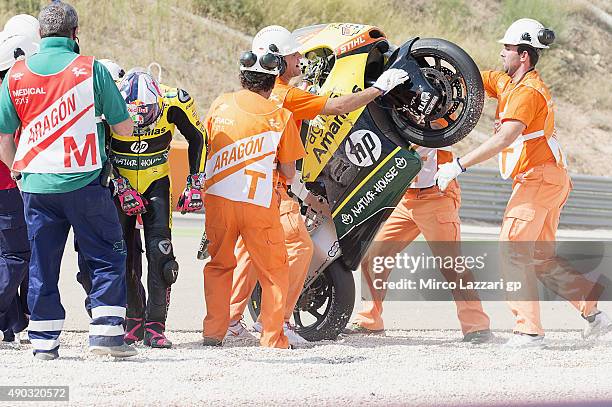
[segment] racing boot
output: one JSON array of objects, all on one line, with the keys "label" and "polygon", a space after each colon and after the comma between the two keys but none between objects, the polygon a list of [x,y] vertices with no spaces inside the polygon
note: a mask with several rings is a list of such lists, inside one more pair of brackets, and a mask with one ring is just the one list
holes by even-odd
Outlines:
[{"label": "racing boot", "polygon": [[143,340],[144,336],[144,318],[134,318],[126,317],[126,329],[125,327],[126,332],[124,336],[124,340],[126,344],[130,345]]},{"label": "racing boot", "polygon": [[172,342],[166,338],[164,334],[165,328],[165,324],[160,322],[147,322],[145,325],[144,341],[144,345],[149,346],[152,348],[172,348]]}]

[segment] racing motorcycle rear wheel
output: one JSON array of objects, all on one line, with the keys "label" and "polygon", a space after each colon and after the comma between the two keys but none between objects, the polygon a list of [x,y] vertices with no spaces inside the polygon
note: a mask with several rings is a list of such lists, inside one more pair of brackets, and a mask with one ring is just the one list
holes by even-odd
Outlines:
[{"label": "racing motorcycle rear wheel", "polygon": [[[346,268],[340,259],[336,259],[300,296],[293,314],[296,327],[296,332],[308,341],[335,340],[346,326],[353,311],[355,299],[355,285],[352,272]],[[248,306],[252,319],[256,320],[259,316],[261,303],[261,287],[258,282],[253,292]]]},{"label": "racing motorcycle rear wheel", "polygon": [[399,93],[401,86],[390,92],[393,107],[390,115],[398,131],[402,137],[414,144],[434,148],[446,147],[456,143],[468,135],[476,125],[482,112],[485,93],[479,69],[470,56],[458,46],[446,40],[434,38],[424,38],[416,41],[412,46],[410,55],[417,60],[423,74],[441,95],[441,99],[430,113],[423,117],[414,108],[414,103]]}]

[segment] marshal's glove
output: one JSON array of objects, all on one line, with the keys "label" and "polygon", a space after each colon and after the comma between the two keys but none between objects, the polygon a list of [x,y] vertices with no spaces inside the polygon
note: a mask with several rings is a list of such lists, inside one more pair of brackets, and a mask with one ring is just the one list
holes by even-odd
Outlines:
[{"label": "marshal's glove", "polygon": [[441,191],[444,191],[452,181],[461,173],[466,171],[466,169],[462,167],[459,161],[459,158],[457,158],[450,162],[440,165],[439,169],[434,176],[434,179],[438,186]]},{"label": "marshal's glove", "polygon": [[393,68],[386,71],[379,77],[372,86],[382,91],[383,95],[387,93],[397,86],[405,82],[409,79],[408,73],[402,69]]},{"label": "marshal's glove", "polygon": [[112,179],[112,181],[114,188],[114,193],[118,198],[122,211],[129,216],[131,216],[145,213],[146,211],[147,200],[140,195],[136,190],[132,188],[127,178],[120,176]]},{"label": "marshal's glove", "polygon": [[177,204],[177,208],[183,215],[187,212],[194,212],[199,210],[203,207],[202,192],[202,184],[204,177],[203,173],[188,175],[186,187],[179,198]]}]

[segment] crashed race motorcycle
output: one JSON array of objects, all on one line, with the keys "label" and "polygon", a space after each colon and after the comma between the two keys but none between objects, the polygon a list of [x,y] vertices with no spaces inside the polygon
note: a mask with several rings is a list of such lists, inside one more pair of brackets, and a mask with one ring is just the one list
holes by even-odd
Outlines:
[{"label": "crashed race motorcycle", "polygon": [[[475,126],[482,112],[484,97],[483,85],[478,68],[469,55],[456,45],[445,40],[414,38],[395,48],[379,28],[360,24],[324,24],[300,29],[292,33],[302,45],[300,52],[304,55],[303,78],[310,92],[334,97],[370,87],[386,69],[401,68],[408,72],[410,80],[364,107],[343,116],[320,116],[304,125],[301,132],[307,154],[301,163],[301,182],[292,182],[291,192],[301,203],[304,219],[314,244],[314,254],[302,292],[293,314],[297,331],[304,338],[311,341],[336,338],[349,321],[355,303],[355,284],[353,275],[379,228],[392,212],[421,168],[418,146],[431,147],[447,147],[464,138]],[[249,302],[250,313],[255,320],[260,312],[261,288],[257,284]]]}]

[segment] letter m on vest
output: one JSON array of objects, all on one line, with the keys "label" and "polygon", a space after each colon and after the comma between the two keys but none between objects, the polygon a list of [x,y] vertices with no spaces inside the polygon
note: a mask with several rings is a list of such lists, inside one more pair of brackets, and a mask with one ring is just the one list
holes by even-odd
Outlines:
[{"label": "letter m on vest", "polygon": [[85,142],[83,145],[82,151],[79,151],[75,138],[71,136],[64,136],[64,166],[67,168],[72,168],[72,157],[73,155],[76,162],[77,167],[85,167],[87,160],[87,156],[91,155],[91,165],[97,165],[97,142],[95,133],[91,133],[86,136]]}]

